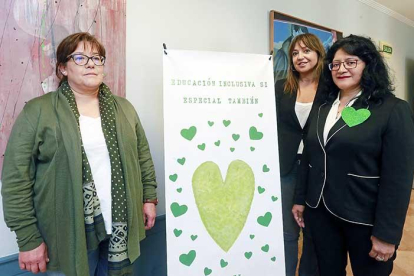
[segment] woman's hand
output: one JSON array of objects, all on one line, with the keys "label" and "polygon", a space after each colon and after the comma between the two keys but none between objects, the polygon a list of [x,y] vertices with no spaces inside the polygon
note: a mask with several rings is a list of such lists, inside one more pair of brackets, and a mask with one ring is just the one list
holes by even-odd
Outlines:
[{"label": "woman's hand", "polygon": [[299,205],[295,204],[294,206],[293,204],[292,212],[294,217],[296,221],[299,226],[299,227],[304,228],[305,226],[303,217],[303,213],[305,209],[305,206],[303,205]]},{"label": "woman's hand", "polygon": [[370,257],[374,258],[378,261],[382,261],[386,262],[387,261],[394,255],[395,249],[395,245],[387,243],[373,236],[371,236],[372,246],[372,248],[369,254]]},{"label": "woman's hand", "polygon": [[149,230],[150,229],[154,226],[155,222],[156,212],[156,205],[153,203],[144,203],[143,206],[143,212],[144,218],[145,230]]},{"label": "woman's hand", "polygon": [[26,270],[35,274],[39,273],[37,272],[42,272],[42,273],[46,272],[46,265],[49,260],[48,256],[47,247],[45,243],[41,243],[38,247],[34,249],[29,251],[19,252],[19,263],[20,269],[25,270]]}]

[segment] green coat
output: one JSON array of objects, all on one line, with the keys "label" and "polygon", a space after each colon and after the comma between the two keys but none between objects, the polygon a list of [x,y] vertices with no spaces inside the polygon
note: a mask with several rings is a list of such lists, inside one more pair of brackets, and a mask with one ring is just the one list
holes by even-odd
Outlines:
[{"label": "green coat", "polygon": [[[44,241],[47,245],[49,258],[48,269],[61,271],[70,276],[89,276],[84,221],[82,179],[81,141],[76,119],[66,99],[58,90],[34,99],[27,103],[15,122],[5,153],[2,177],[2,191],[4,215],[7,226],[16,233],[20,251],[28,251],[37,247]],[[114,106],[119,147],[125,180],[127,199],[129,236],[128,241],[128,254],[131,262],[135,261],[140,255],[139,243],[145,236],[142,208],[144,199],[156,199],[156,183],[154,167],[145,133],[134,108],[126,99],[115,96]]]}]

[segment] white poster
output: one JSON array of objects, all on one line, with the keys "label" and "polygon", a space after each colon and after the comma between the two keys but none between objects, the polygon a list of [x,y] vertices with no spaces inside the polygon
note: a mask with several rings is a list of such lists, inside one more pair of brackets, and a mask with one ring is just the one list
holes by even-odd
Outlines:
[{"label": "white poster", "polygon": [[168,50],[164,57],[164,111],[167,237],[168,276],[224,275],[229,276],[285,275],[279,168],[272,59],[265,55]]}]

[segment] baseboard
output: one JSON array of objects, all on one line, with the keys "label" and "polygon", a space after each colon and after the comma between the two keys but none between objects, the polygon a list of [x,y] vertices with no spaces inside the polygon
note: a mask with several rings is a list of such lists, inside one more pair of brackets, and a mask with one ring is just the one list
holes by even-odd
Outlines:
[{"label": "baseboard", "polygon": [[[141,255],[135,263],[134,266],[134,274],[137,276],[167,276],[166,249],[166,228],[165,215],[161,215],[156,218],[155,226],[150,230],[146,232],[146,239],[141,242]],[[18,254],[15,254],[0,258],[0,276],[25,276],[36,275],[34,274],[20,270],[18,263]],[[38,272],[37,276],[46,275]]]}]

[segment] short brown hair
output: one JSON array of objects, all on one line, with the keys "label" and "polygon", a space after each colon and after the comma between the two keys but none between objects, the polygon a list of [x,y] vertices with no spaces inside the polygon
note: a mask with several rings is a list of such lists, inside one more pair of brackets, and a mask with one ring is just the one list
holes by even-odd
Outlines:
[{"label": "short brown hair", "polygon": [[301,42],[307,47],[318,54],[318,59],[316,67],[313,73],[315,79],[319,81],[323,68],[325,55],[325,50],[322,43],[318,37],[314,34],[306,33],[307,34],[302,34],[295,37],[290,44],[288,56],[289,60],[287,79],[284,88],[284,92],[291,93],[298,90],[299,84],[299,74],[297,71],[293,71],[294,67],[293,66],[292,57],[295,45],[300,42]]},{"label": "short brown hair", "polygon": [[59,68],[61,65],[65,65],[68,60],[68,56],[75,51],[78,46],[81,42],[90,44],[92,48],[98,52],[98,54],[105,57],[106,52],[104,46],[93,36],[89,33],[85,32],[81,32],[79,33],[75,33],[69,36],[62,40],[62,41],[58,46],[56,53],[56,75],[60,80],[59,87],[62,82],[67,80],[66,76],[62,75]]}]

